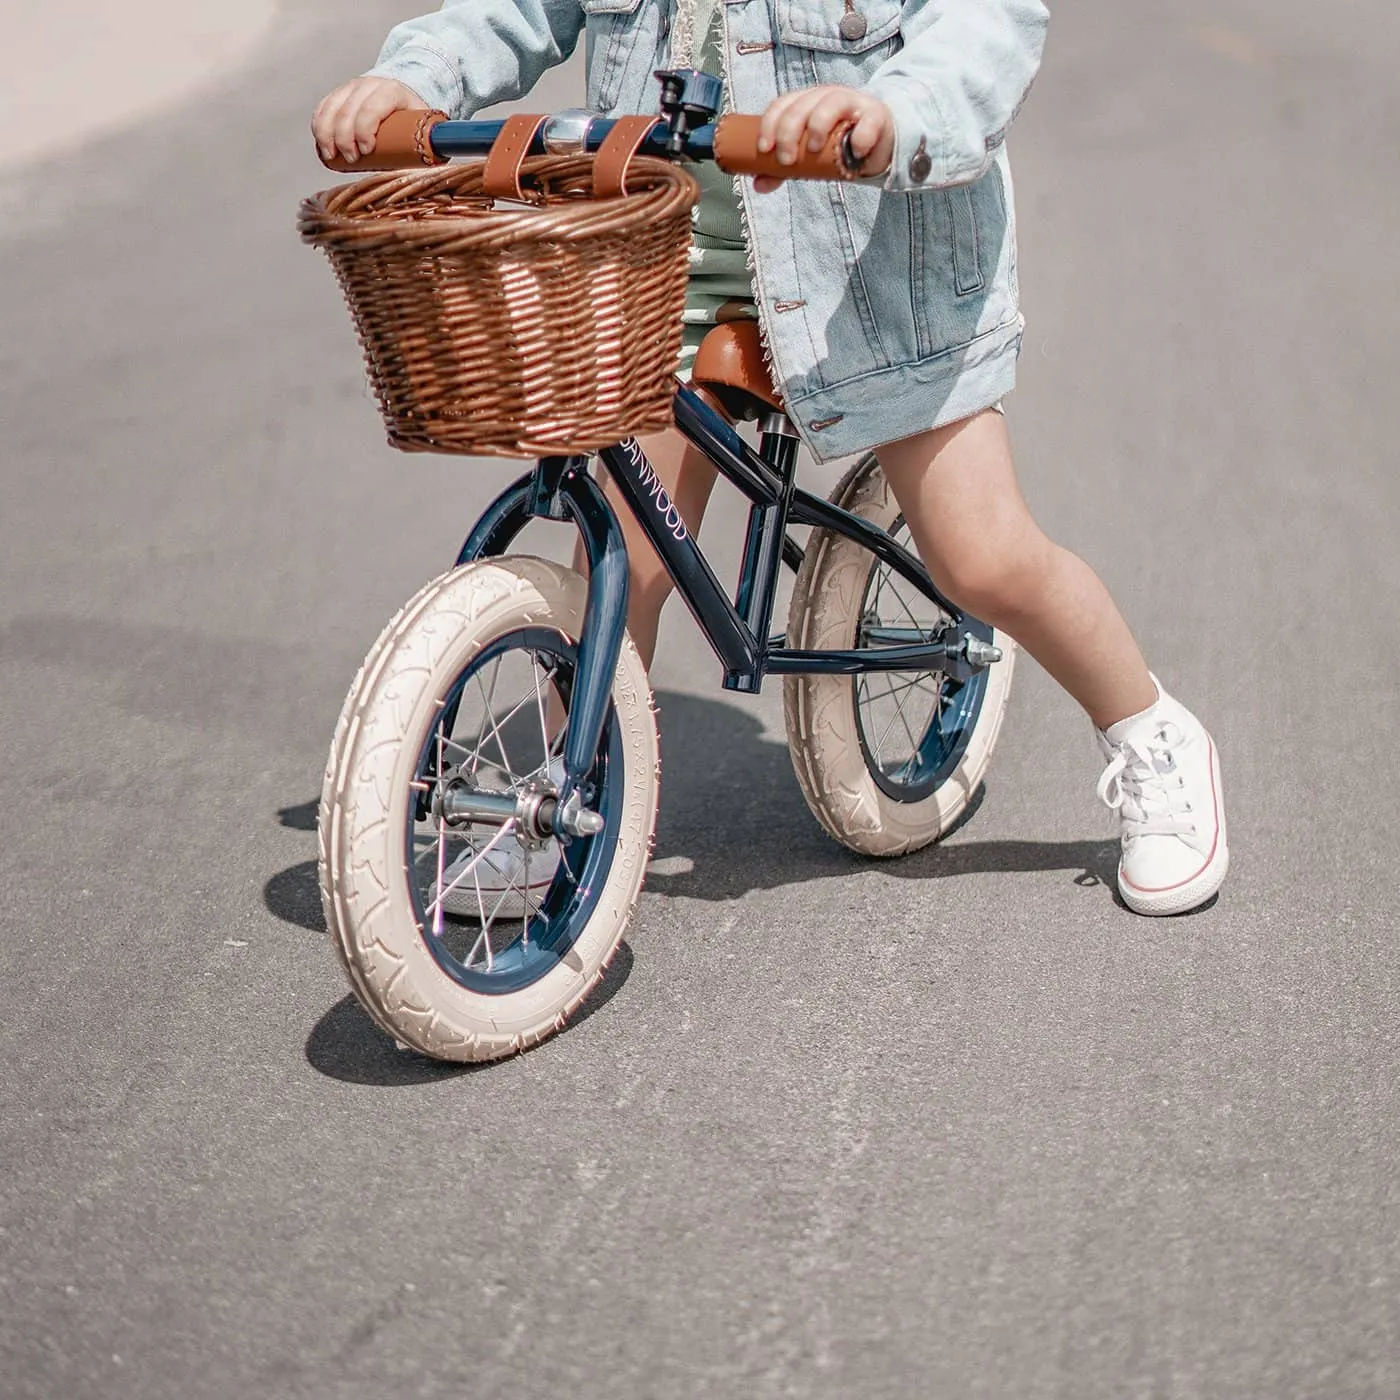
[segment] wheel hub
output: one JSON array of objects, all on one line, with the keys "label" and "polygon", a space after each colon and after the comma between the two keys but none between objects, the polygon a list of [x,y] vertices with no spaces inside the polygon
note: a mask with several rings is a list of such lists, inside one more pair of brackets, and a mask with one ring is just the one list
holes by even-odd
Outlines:
[{"label": "wheel hub", "polygon": [[516,837],[524,844],[538,846],[560,836],[593,836],[604,830],[605,821],[601,814],[584,808],[577,789],[561,807],[555,787],[546,783],[530,782],[517,792],[485,793],[460,774],[440,786],[434,801],[434,814],[451,828],[478,823],[499,826],[514,821]]}]

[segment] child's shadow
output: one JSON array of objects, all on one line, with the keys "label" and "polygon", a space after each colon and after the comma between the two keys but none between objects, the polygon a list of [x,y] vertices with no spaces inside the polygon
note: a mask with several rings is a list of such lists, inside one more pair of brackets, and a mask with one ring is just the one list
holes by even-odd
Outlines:
[{"label": "child's shadow", "polygon": [[[988,872],[1067,870],[1079,885],[1113,884],[1118,853],[1116,841],[988,841],[938,845],[896,860],[861,857],[836,844],[821,831],[802,799],[785,742],[765,738],[754,714],[737,706],[684,694],[665,692],[658,694],[662,734],[662,791],[655,852],[646,887],[652,894],[727,901],[749,892],[872,868],[903,877],[924,879]],[[980,787],[955,830],[973,818],[985,795]]]}]

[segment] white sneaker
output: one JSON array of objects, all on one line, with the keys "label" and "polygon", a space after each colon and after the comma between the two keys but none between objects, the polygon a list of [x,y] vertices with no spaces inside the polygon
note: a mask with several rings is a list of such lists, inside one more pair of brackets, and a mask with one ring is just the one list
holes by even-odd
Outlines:
[{"label": "white sneaker", "polygon": [[1158,700],[1151,708],[1095,733],[1108,765],[1098,783],[1098,797],[1119,813],[1122,851],[1118,874],[1119,891],[1128,907],[1143,915],[1173,915],[1197,908],[1216,893],[1225,879],[1229,862],[1219,756],[1212,739],[1200,722],[1157,684]]},{"label": "white sneaker", "polygon": [[[477,920],[519,920],[525,916],[527,897],[531,912],[537,910],[552,884],[560,862],[559,844],[552,840],[529,851],[514,837],[507,837],[490,850],[483,851],[490,838],[482,836],[444,867],[441,905],[445,913]],[[563,760],[557,757],[549,765],[548,780],[557,787],[563,778]]]},{"label": "white sneaker", "polygon": [[[525,849],[518,840],[508,837],[476,860],[484,844],[464,849],[444,870],[442,906],[445,913],[477,920],[520,920],[525,916],[527,896],[531,913],[537,911],[554,879],[560,860],[558,843],[553,841],[529,852],[527,862]],[[468,871],[474,859],[477,863]]]}]

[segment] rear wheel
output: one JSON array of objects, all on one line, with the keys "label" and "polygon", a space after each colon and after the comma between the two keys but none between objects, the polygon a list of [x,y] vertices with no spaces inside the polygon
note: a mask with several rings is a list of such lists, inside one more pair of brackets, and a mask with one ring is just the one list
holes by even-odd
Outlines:
[{"label": "rear wheel", "polygon": [[[817,820],[834,839],[862,854],[890,857],[918,849],[944,835],[964,811],[985,775],[1008,702],[1015,652],[1010,638],[966,616],[962,630],[1002,650],[1002,659],[960,681],[941,672],[873,672],[855,676],[796,675],[785,678],[785,709],[790,752],[802,791]],[[940,631],[950,617],[858,544],[829,530],[814,531],[795,585],[789,616],[788,643],[799,649],[834,650],[878,646]],[[910,548],[909,533],[874,455],[860,460],[834,490],[831,501],[873,523]]]},{"label": "rear wheel", "polygon": [[597,830],[567,838],[556,836],[546,814],[560,778],[587,586],[573,571],[544,560],[513,556],[466,565],[429,584],[380,635],[347,698],[330,754],[320,809],[320,877],[327,922],[356,995],[374,1020],[397,1039],[422,1053],[448,1060],[487,1060],[515,1053],[560,1027],[601,976],[620,941],[641,887],[655,824],[659,778],[657,737],[645,669],[629,638],[624,639],[603,734],[580,794]]}]

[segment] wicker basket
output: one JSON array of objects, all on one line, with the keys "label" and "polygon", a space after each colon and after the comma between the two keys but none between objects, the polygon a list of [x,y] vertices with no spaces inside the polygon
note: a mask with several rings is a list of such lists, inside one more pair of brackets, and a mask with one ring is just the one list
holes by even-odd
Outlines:
[{"label": "wicker basket", "polygon": [[494,200],[483,192],[482,165],[450,165],[423,172],[372,176],[305,200],[298,220],[303,239],[327,252],[349,304],[392,445],[403,450],[522,457],[587,453],[669,424],[688,266],[690,215],[699,191],[692,176],[663,160],[635,157],[627,168],[625,195],[594,197],[594,158],[544,156],[517,164],[524,203]]}]

